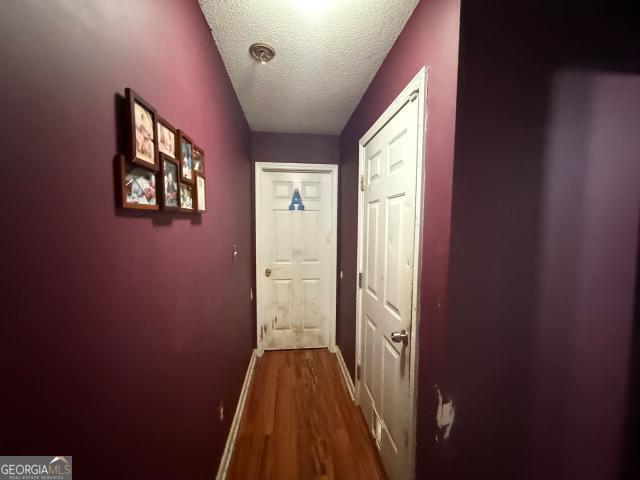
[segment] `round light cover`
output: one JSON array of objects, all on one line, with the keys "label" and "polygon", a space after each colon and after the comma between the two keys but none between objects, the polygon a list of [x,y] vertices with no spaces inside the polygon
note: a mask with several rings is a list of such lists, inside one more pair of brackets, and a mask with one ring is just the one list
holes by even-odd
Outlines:
[{"label": "round light cover", "polygon": [[275,50],[270,46],[266,44],[262,43],[255,43],[250,46],[249,51],[253,58],[262,64],[265,64],[271,60],[275,55]]}]

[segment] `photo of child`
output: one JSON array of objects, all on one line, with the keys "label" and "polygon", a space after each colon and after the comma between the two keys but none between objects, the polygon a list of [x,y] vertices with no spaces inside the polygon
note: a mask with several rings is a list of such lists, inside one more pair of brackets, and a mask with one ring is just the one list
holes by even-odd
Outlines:
[{"label": "photo of child", "polygon": [[154,133],[153,122],[151,113],[141,105],[135,101],[134,107],[135,123],[135,133],[136,157],[141,160],[152,165],[155,165]]},{"label": "photo of child", "polygon": [[158,147],[159,151],[175,159],[175,136],[174,132],[162,124],[163,123],[158,122]]},{"label": "photo of child", "polygon": [[156,196],[155,174],[142,168],[132,167],[127,167],[127,171],[125,180],[126,196],[126,201],[129,203],[143,205],[157,205]]},{"label": "photo of child", "polygon": [[170,161],[164,160],[163,164],[164,180],[164,205],[171,207],[178,207],[177,192],[178,194],[177,175],[178,177],[177,165]]},{"label": "photo of child", "polygon": [[181,144],[182,158],[182,175],[185,179],[192,180],[193,178],[193,173],[192,150],[192,146],[189,142],[182,138]]},{"label": "photo of child", "polygon": [[204,174],[203,153],[199,148],[195,147],[193,149],[193,169],[195,173]]},{"label": "photo of child", "polygon": [[181,208],[192,210],[193,208],[192,190],[192,186],[187,184],[181,183],[180,186],[180,204]]}]

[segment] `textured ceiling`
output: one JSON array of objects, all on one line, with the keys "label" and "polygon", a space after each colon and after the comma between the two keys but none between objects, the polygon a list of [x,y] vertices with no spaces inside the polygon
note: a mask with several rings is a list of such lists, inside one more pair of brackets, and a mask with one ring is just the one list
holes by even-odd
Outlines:
[{"label": "textured ceiling", "polygon": [[[251,128],[256,131],[339,134],[416,6],[417,0],[199,0],[234,87]],[[259,65],[248,53],[249,46],[256,41],[273,45],[277,56],[266,65]]]}]

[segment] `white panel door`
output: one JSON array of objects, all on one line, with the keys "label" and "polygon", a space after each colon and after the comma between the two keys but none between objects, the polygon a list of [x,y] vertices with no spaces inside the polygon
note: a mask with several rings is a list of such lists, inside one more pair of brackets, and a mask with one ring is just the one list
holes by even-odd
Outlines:
[{"label": "white panel door", "polygon": [[364,147],[364,182],[361,250],[362,255],[361,316],[360,322],[361,384],[359,391],[359,401],[372,434],[377,442],[386,471],[391,479],[398,480],[409,478],[411,426],[410,372],[411,344],[408,337],[411,331],[414,270],[414,240],[415,236],[418,136],[418,103],[414,98],[406,103]]},{"label": "white panel door", "polygon": [[259,171],[256,181],[260,183],[260,199],[256,198],[257,232],[259,238],[256,244],[260,250],[257,254],[258,308],[258,350],[313,348],[330,346],[330,323],[332,315],[332,289],[335,285],[332,277],[335,271],[335,243],[332,210],[335,206],[331,172],[295,171],[267,171]]}]

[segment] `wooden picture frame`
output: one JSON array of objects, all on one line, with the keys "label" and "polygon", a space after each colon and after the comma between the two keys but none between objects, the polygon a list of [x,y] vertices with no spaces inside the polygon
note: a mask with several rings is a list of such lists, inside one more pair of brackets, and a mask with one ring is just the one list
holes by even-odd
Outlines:
[{"label": "wooden picture frame", "polygon": [[198,146],[194,144],[192,149],[193,151],[193,168],[194,180],[196,175],[200,175],[201,177],[205,177],[205,173],[204,168],[205,170],[204,159],[204,151]]},{"label": "wooden picture frame", "polygon": [[[159,210],[157,190],[157,173],[153,171],[128,162],[124,155],[120,155],[119,162],[119,172],[120,202],[122,208],[145,210]],[[149,193],[151,186],[153,189],[153,196],[151,197]],[[149,203],[152,197],[155,203]]]},{"label": "wooden picture frame", "polygon": [[193,161],[192,157],[193,153],[193,141],[188,135],[181,130],[178,130],[178,144],[177,142],[178,157],[180,169],[180,182],[194,184]]},{"label": "wooden picture frame", "polygon": [[125,88],[125,97],[128,105],[129,139],[128,158],[130,162],[139,165],[156,172],[159,170],[157,134],[157,114],[155,108],[130,88]]},{"label": "wooden picture frame", "polygon": [[171,157],[164,153],[160,153],[160,159],[161,173],[159,181],[160,200],[161,208],[166,211],[181,211],[179,179],[179,164],[177,159]]},{"label": "wooden picture frame", "polygon": [[206,185],[205,178],[199,174],[195,174],[195,208],[198,213],[206,213]]},{"label": "wooden picture frame", "polygon": [[189,183],[179,182],[179,187],[180,191],[179,195],[180,205],[180,211],[190,213],[195,213],[195,207],[193,195],[195,191],[194,185]]},{"label": "wooden picture frame", "polygon": [[[178,148],[178,140],[177,129],[165,119],[157,114],[156,125],[158,150],[159,154],[164,154],[169,156],[173,159],[177,161],[178,157],[177,146]],[[172,134],[173,140],[173,149],[168,144]]]}]

